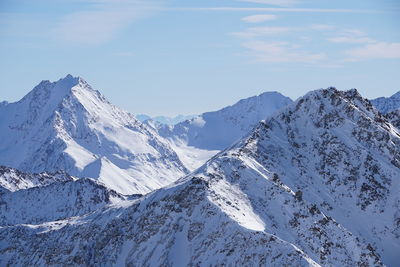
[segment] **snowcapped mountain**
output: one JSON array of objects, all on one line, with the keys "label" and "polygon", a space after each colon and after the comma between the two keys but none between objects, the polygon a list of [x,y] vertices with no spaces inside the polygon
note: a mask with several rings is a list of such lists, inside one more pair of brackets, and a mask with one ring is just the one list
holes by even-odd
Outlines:
[{"label": "snowcapped mountain", "polygon": [[168,125],[174,125],[183,121],[192,119],[196,115],[181,115],[181,114],[174,117],[163,116],[159,116],[151,117],[147,115],[143,114],[139,114],[134,116],[140,121],[143,122],[147,120],[152,120],[157,122],[160,123]]},{"label": "snowcapped mountain", "polygon": [[180,176],[185,175],[187,171],[170,145],[153,130],[140,122],[132,115],[115,107],[81,78],[69,75],[56,82],[43,81],[22,99],[14,103],[3,103],[0,107],[0,164],[33,173],[45,171],[52,172],[63,170],[74,176],[95,178],[110,188],[124,194],[146,193],[157,188],[167,185]]},{"label": "snowcapped mountain", "polygon": [[285,110],[285,111],[261,124],[243,144],[239,151],[252,155],[256,165],[261,166],[260,172],[275,173],[281,182],[293,190],[301,193],[302,198],[318,205],[319,209],[358,237],[364,239],[375,248],[386,265],[395,266],[399,262],[400,240],[399,224],[400,220],[400,132],[373,108],[370,102],[360,96],[356,90],[341,92],[334,89],[310,92]]},{"label": "snowcapped mountain", "polygon": [[135,200],[123,200],[81,216],[66,218],[56,221],[0,227],[0,265],[15,265],[134,266],[243,266],[383,266],[395,266],[399,262],[400,240],[400,132],[355,90],[344,92],[331,88],[311,92],[266,120],[261,122],[245,137],[225,151],[221,152],[196,171],[168,186]]},{"label": "snowcapped mountain", "polygon": [[31,224],[38,224],[51,221],[56,221],[75,216],[79,216],[89,213],[107,205],[119,202],[126,199],[125,197],[99,183],[95,180],[87,178],[83,178],[74,181],[56,182],[46,186],[19,190],[15,192],[8,192],[1,194],[0,217],[0,225]]},{"label": "snowcapped mountain", "polygon": [[[119,202],[128,198],[108,188],[93,179],[87,178],[78,179],[70,176],[64,172],[32,174],[22,172],[12,168],[0,166],[0,225],[9,225],[33,223],[37,224],[45,222],[58,220],[75,216],[83,215],[96,210],[107,205]],[[129,198],[139,197],[133,196]]]},{"label": "snowcapped mountain", "polygon": [[260,121],[268,117],[278,110],[293,102],[290,98],[284,96],[277,92],[266,92],[262,94],[241,100],[233,105],[214,112],[208,112],[172,126],[161,124],[153,120],[147,120],[145,123],[157,130],[160,135],[168,139],[184,164],[191,170],[195,169],[221,150],[227,148],[246,134]]},{"label": "snowcapped mountain", "polygon": [[214,112],[208,112],[194,118],[180,123],[174,126],[171,133],[161,131],[160,133],[169,138],[177,138],[185,141],[190,146],[202,149],[213,150],[221,150],[226,148],[246,134],[260,121],[268,117],[278,110],[293,102],[290,98],[284,96],[277,92],[266,92],[266,93],[241,100],[235,104]]},{"label": "snowcapped mountain", "polygon": [[77,179],[62,171],[58,171],[54,173],[45,173],[47,172],[32,174],[28,173],[24,173],[16,169],[11,168],[3,166],[0,166],[0,188],[2,188],[13,192],[22,189],[26,189],[30,188],[35,187],[45,186],[55,182],[72,181],[77,180]]},{"label": "snowcapped mountain", "polygon": [[371,100],[371,102],[381,113],[385,114],[393,111],[397,109],[400,109],[400,91],[389,97],[381,97]]},{"label": "snowcapped mountain", "polygon": [[398,109],[393,111],[386,114],[385,115],[385,116],[392,124],[393,125],[399,129],[400,129],[400,108]]}]

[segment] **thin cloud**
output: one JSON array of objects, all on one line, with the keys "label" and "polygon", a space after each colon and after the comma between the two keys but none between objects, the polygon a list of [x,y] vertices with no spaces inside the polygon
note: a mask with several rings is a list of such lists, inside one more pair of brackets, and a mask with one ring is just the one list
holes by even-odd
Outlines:
[{"label": "thin cloud", "polygon": [[325,24],[314,24],[309,27],[313,30],[324,31],[328,31],[336,29],[334,28],[336,27],[331,25]]},{"label": "thin cloud", "polygon": [[334,9],[312,8],[270,8],[254,7],[256,8],[248,7],[195,7],[193,8],[166,8],[163,10],[198,11],[209,11],[232,12],[241,12],[245,11],[252,12],[279,12],[286,13],[284,12],[293,13],[373,13],[382,12],[377,10],[355,9]]},{"label": "thin cloud", "polygon": [[[282,38],[289,37],[286,33],[291,33],[290,39],[302,32],[308,32],[311,27],[295,27],[291,28],[287,27],[270,27],[266,26],[264,27],[252,27],[240,32],[235,32],[231,34],[237,37],[246,39],[246,41],[240,44],[246,49],[245,54],[255,59],[255,61],[263,63],[299,63],[312,64],[321,63],[328,56],[324,53],[317,53],[304,50],[304,48],[301,43],[312,41],[306,36],[297,37],[300,42],[292,42],[282,41]],[[278,34],[280,41],[273,40]],[[270,40],[264,40],[266,36]],[[281,36],[281,34],[286,34],[285,36]]]},{"label": "thin cloud", "polygon": [[271,5],[287,7],[296,5],[297,4],[301,1],[298,0],[240,0],[244,2],[249,2],[261,4]]},{"label": "thin cloud", "polygon": [[233,32],[232,35],[242,38],[252,38],[266,36],[274,35],[284,33],[290,31],[290,28],[284,27],[269,27],[265,26],[267,27],[253,27],[249,28],[244,31],[240,32]]},{"label": "thin cloud", "polygon": [[328,38],[328,41],[335,43],[344,43],[348,44],[365,43],[373,43],[377,41],[367,37],[363,37],[345,36],[339,36],[337,37]]},{"label": "thin cloud", "polygon": [[323,53],[309,53],[301,50],[287,42],[270,42],[264,41],[255,40],[242,43],[242,46],[249,50],[249,54],[255,58],[257,62],[268,63],[285,63],[289,62],[294,63],[305,63],[314,64],[319,62],[326,58],[326,55]]},{"label": "thin cloud", "polygon": [[132,14],[120,12],[96,11],[91,11],[87,12],[79,12],[65,16],[57,27],[54,32],[55,36],[60,40],[74,43],[89,44],[96,44],[105,42],[114,38],[124,27],[128,25],[132,18]]},{"label": "thin cloud", "polygon": [[127,0],[87,0],[87,2],[92,4],[90,10],[72,13],[62,17],[59,23],[55,28],[53,33],[56,38],[63,41],[80,44],[98,44],[106,42],[116,37],[125,28],[135,21],[146,17],[155,12],[158,8],[157,2],[153,1]]},{"label": "thin cloud", "polygon": [[260,23],[262,22],[275,20],[279,17],[277,15],[267,14],[257,14],[259,15],[255,15],[247,16],[240,19],[243,21],[249,23]]},{"label": "thin cloud", "polygon": [[370,38],[363,32],[359,30],[355,29],[348,29],[343,31],[337,36],[326,39],[330,42],[335,43],[353,44],[368,43],[373,43],[377,42],[377,41]]},{"label": "thin cloud", "polygon": [[348,50],[344,53],[348,56],[347,61],[357,61],[373,59],[400,59],[400,43],[376,42],[377,43],[368,44],[364,46]]}]

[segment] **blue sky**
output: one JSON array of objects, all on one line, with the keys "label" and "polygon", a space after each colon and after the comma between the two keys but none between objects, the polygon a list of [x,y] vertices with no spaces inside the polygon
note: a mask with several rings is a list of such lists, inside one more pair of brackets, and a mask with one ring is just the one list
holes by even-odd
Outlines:
[{"label": "blue sky", "polygon": [[43,79],[57,80],[69,73],[85,79],[115,104],[135,113],[145,113],[153,115],[195,114],[217,109],[233,103],[242,98],[258,94],[264,91],[278,91],[294,99],[311,90],[332,86],[342,89],[357,88],[366,97],[389,96],[400,90],[400,1],[396,0],[233,0],[212,0],[194,1],[160,0],[1,0],[0,5],[0,68],[1,78],[0,100],[17,101]]}]

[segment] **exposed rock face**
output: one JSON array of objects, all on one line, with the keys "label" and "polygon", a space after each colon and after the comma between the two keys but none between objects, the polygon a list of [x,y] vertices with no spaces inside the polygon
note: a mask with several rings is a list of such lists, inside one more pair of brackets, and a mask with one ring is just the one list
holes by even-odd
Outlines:
[{"label": "exposed rock face", "polygon": [[72,181],[77,179],[62,171],[58,171],[54,173],[45,173],[47,172],[33,174],[27,173],[22,172],[16,169],[3,166],[0,166],[0,188],[6,189],[8,191],[17,191],[17,190],[43,186],[51,184],[55,182]]},{"label": "exposed rock face", "polygon": [[386,114],[385,117],[391,122],[393,126],[398,127],[396,128],[400,129],[400,109],[398,109]]},{"label": "exposed rock face", "polygon": [[75,181],[55,182],[47,186],[24,189],[14,192],[10,192],[0,193],[1,197],[0,210],[0,225],[5,226],[20,224],[38,224],[65,219],[71,217],[84,215],[97,210],[104,206],[119,202],[127,198],[91,179],[83,178]]},{"label": "exposed rock face", "polygon": [[311,92],[274,116],[262,122],[247,136],[227,150],[220,153],[195,172],[166,187],[135,200],[125,200],[101,207],[96,211],[75,217],[33,225],[14,225],[0,228],[0,265],[61,265],[96,266],[100,265],[131,266],[184,266],[233,265],[256,266],[263,265],[286,266],[395,266],[399,262],[400,240],[399,226],[400,222],[400,135],[397,129],[354,90],[343,92],[331,88]]}]

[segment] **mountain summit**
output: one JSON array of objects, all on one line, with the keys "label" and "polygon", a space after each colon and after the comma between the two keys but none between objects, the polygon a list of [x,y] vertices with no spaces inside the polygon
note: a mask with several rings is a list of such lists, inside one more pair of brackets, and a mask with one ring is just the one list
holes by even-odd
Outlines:
[{"label": "mountain summit", "polygon": [[172,126],[158,123],[156,121],[148,120],[144,122],[157,131],[159,135],[167,139],[187,168],[194,170],[203,164],[214,155],[220,151],[227,148],[245,135],[260,121],[265,119],[284,107],[293,102],[291,99],[277,92],[265,92],[259,95],[243,99],[232,105],[216,111],[204,113],[189,120],[184,121]]},{"label": "mountain summit", "polygon": [[179,138],[189,145],[200,149],[215,150],[221,150],[226,148],[247,133],[255,125],[260,121],[268,117],[278,110],[293,102],[290,98],[284,96],[277,92],[266,92],[262,94],[241,100],[231,106],[226,107],[220,110],[212,112],[208,112],[189,120],[179,123],[172,128],[172,133],[168,134],[163,134],[167,137]]},{"label": "mountain summit", "polygon": [[125,194],[143,194],[172,182],[171,177],[175,178],[184,175],[187,171],[172,148],[154,130],[135,119],[133,115],[118,108],[113,105],[81,78],[69,75],[55,82],[43,81],[18,102],[0,105],[0,164],[29,172],[35,172],[63,170],[74,176],[95,178],[116,191]]},{"label": "mountain summit", "polygon": [[[266,266],[397,266],[400,259],[399,207],[400,133],[371,104],[354,90],[344,92],[330,88],[311,92],[274,115],[259,123],[247,136],[214,157],[194,172],[171,185],[134,200],[113,200],[114,205],[104,205],[105,201],[98,204],[102,208],[87,215],[79,215],[54,222],[41,223],[42,218],[31,218],[41,222],[37,225],[19,224],[0,228],[0,253],[3,257],[2,265],[36,265],[113,266]],[[29,191],[20,197],[28,198],[33,194]]]}]

